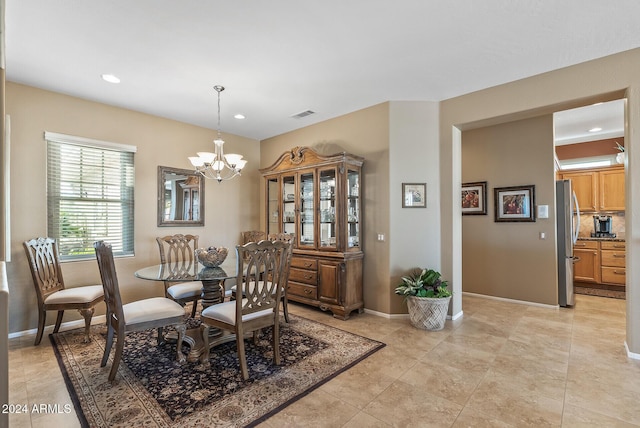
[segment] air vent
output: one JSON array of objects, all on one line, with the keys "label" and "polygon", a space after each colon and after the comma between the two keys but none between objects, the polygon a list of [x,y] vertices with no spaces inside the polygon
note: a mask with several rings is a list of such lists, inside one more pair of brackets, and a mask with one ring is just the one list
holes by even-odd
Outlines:
[{"label": "air vent", "polygon": [[310,110],[308,110],[301,112],[293,115],[293,116],[290,117],[298,119],[311,115],[316,113],[315,112]]}]

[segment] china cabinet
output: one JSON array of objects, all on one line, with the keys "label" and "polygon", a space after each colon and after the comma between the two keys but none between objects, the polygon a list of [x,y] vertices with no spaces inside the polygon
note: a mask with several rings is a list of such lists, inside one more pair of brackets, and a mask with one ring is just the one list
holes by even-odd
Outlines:
[{"label": "china cabinet", "polygon": [[272,166],[260,170],[265,179],[266,223],[267,234],[282,233],[294,234],[295,239],[288,286],[288,299],[312,305],[332,312],[336,318],[347,319],[354,310],[361,312],[363,308],[362,278],[363,254],[361,247],[361,169],[364,159],[344,152],[328,156],[320,154],[308,147],[296,147],[284,153]]}]

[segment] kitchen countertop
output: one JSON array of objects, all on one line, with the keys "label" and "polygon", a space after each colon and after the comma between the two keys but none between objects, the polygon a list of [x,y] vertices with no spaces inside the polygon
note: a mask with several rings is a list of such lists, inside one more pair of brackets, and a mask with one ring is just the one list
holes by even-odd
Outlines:
[{"label": "kitchen countertop", "polygon": [[623,237],[610,238],[606,237],[583,237],[579,236],[576,240],[591,241],[608,241],[621,242],[625,242],[625,238]]}]

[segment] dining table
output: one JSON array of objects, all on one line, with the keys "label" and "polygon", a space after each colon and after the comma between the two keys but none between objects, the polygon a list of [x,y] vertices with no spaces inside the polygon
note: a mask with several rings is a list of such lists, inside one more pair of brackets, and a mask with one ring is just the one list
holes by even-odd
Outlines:
[{"label": "dining table", "polygon": [[[235,257],[229,257],[217,267],[207,267],[199,263],[172,262],[141,268],[134,273],[135,277],[146,280],[155,281],[183,282],[192,281],[201,281],[202,285],[201,301],[203,309],[222,302],[225,295],[223,288],[224,280],[237,277],[237,261]],[[190,351],[187,357],[187,361],[192,362],[198,361],[200,356],[204,354],[204,341],[202,335],[203,328],[198,326],[187,329],[184,340],[190,347]],[[229,341],[235,340],[235,336],[213,328],[209,332],[210,347]]]}]

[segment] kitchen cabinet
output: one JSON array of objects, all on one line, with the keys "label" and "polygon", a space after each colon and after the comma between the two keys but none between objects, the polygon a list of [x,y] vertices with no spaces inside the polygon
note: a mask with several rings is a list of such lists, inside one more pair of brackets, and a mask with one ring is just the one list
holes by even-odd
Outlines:
[{"label": "kitchen cabinet", "polygon": [[577,172],[561,173],[562,179],[571,179],[572,189],[575,193],[579,203],[580,211],[596,211],[597,205],[596,201],[597,197],[596,186],[597,188],[597,174],[593,171],[575,171]]},{"label": "kitchen cabinet", "polygon": [[599,240],[601,241],[578,240],[574,246],[574,256],[580,259],[574,264],[574,281],[594,284],[624,286],[626,282],[626,246],[625,242],[621,241]]},{"label": "kitchen cabinet", "polygon": [[328,156],[322,155],[307,147],[296,147],[284,153],[272,166],[260,170],[265,180],[266,202],[265,210],[267,234],[278,233],[295,234],[293,253],[287,291],[289,300],[312,305],[326,311],[331,311],[336,318],[347,319],[353,311],[363,311],[362,272],[364,254],[361,248],[361,169],[364,159],[344,152]]},{"label": "kitchen cabinet", "polygon": [[598,171],[598,186],[599,190],[598,199],[598,206],[601,211],[625,211],[625,187],[624,168],[616,168],[611,170]]},{"label": "kitchen cabinet", "polygon": [[624,167],[611,167],[607,168],[581,170],[577,170],[569,172],[563,172],[559,174],[561,179],[568,179],[572,181],[572,189],[576,194],[582,212],[621,211],[625,211],[625,192]]},{"label": "kitchen cabinet", "polygon": [[621,285],[625,285],[626,281],[626,246],[625,242],[613,241],[600,241],[601,257],[601,282],[606,284]]},{"label": "kitchen cabinet", "polygon": [[596,241],[582,241],[578,240],[574,246],[574,257],[579,258],[574,264],[574,281],[596,283],[600,283],[600,275],[601,271],[600,266],[600,258],[598,242]]}]

